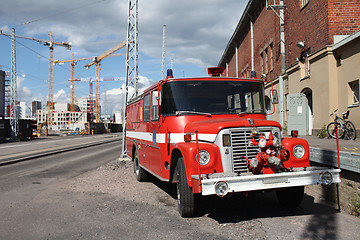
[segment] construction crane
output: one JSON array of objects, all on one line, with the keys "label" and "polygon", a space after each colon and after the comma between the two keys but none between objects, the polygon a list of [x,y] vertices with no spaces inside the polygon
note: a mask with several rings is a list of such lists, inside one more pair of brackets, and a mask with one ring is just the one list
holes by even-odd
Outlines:
[{"label": "construction crane", "polygon": [[[79,61],[88,60],[94,59],[94,57],[89,57],[74,59],[74,52],[72,52],[72,55],[70,60],[54,60],[54,64],[60,63],[58,64],[70,62],[70,77],[69,81],[71,82],[70,89],[70,111],[74,111],[75,97],[75,87],[74,82],[77,81],[81,81],[79,80],[74,78],[75,74],[75,66]],[[121,56],[121,54],[113,54],[108,57]]]},{"label": "construction crane", "polygon": [[[90,122],[94,121],[93,120],[94,108],[93,91],[93,81],[95,81],[91,78],[79,78],[81,79],[76,79],[76,81],[87,82],[89,82],[89,109],[88,113],[90,114]],[[116,78],[100,78],[99,82],[100,81],[104,81],[104,85],[106,81],[124,81],[124,79],[119,77],[114,77]],[[106,103],[106,91],[105,93],[105,105]],[[111,55],[114,56],[118,54],[116,54]]]},{"label": "construction crane", "polygon": [[[53,121],[52,122],[53,117],[52,116],[54,103],[53,102],[53,65],[54,45],[62,46],[67,48],[69,51],[71,48],[71,43],[65,42],[57,42],[53,41],[52,35],[51,31],[49,34],[50,36],[50,40],[37,39],[35,38],[23,36],[15,35],[16,38],[18,38],[30,40],[38,42],[43,44],[49,47],[49,64],[48,85],[48,109],[47,122],[48,128],[52,125]],[[11,34],[3,33],[1,29],[0,31],[0,35],[4,35],[10,37],[11,37]]]},{"label": "construction crane", "polygon": [[100,66],[100,62],[104,59],[110,56],[117,51],[126,46],[126,41],[123,41],[110,49],[106,51],[102,54],[98,56],[94,57],[93,61],[90,63],[85,65],[86,69],[92,66],[93,65],[95,65],[95,118],[96,122],[100,122],[100,117],[101,113],[100,106],[100,73],[101,69]]},{"label": "construction crane", "polygon": [[72,52],[71,59],[72,60],[64,60],[60,61],[58,60],[54,60],[54,64],[60,63],[59,64],[63,63],[70,62],[70,77],[69,81],[71,82],[70,89],[70,111],[74,111],[75,98],[75,94],[74,90],[75,86],[74,85],[74,81],[80,81],[74,78],[75,72],[75,66],[78,61],[87,60],[93,59],[91,58],[93,57],[88,57],[84,58],[74,59],[74,52]]}]

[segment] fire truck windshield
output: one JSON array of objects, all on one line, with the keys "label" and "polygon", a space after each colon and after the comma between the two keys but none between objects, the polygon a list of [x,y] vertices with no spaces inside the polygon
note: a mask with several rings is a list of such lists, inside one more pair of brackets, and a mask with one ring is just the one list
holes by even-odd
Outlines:
[{"label": "fire truck windshield", "polygon": [[164,115],[176,115],[195,114],[204,115],[204,113],[209,114],[237,114],[258,113],[265,114],[264,105],[264,94],[263,83],[255,81],[233,81],[199,80],[183,80],[179,81],[173,81],[165,83],[162,87],[161,114]]}]

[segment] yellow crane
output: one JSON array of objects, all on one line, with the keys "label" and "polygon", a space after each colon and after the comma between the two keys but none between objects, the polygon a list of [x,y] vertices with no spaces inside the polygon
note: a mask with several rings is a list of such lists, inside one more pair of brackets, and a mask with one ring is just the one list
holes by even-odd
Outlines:
[{"label": "yellow crane", "polygon": [[100,106],[100,73],[101,69],[100,66],[100,62],[104,59],[110,56],[117,51],[126,46],[126,41],[123,41],[110,49],[106,51],[102,54],[98,56],[94,57],[93,61],[90,63],[85,65],[86,69],[92,66],[93,65],[95,65],[95,118],[96,122],[100,122],[100,117],[101,113]]},{"label": "yellow crane", "polygon": [[[94,57],[89,57],[74,59],[74,52],[72,52],[72,55],[70,60],[54,60],[54,64],[60,63],[58,64],[70,62],[70,77],[69,81],[71,82],[70,89],[70,111],[74,111],[75,99],[75,88],[74,81],[81,81],[79,80],[74,78],[75,74],[75,66],[79,61],[88,60],[94,59]],[[121,56],[121,54],[113,54],[108,57]]]},{"label": "yellow crane", "polygon": [[74,111],[75,97],[74,89],[75,87],[73,82],[77,80],[74,78],[75,72],[75,66],[78,61],[87,60],[93,59],[91,58],[93,57],[88,57],[84,58],[74,59],[74,52],[72,52],[71,59],[72,60],[64,60],[60,61],[58,60],[54,60],[54,64],[59,63],[63,63],[70,62],[70,77],[69,81],[71,82],[70,89],[70,111]]},{"label": "yellow crane", "polygon": [[[15,35],[16,38],[18,38],[30,40],[38,42],[43,44],[49,47],[49,64],[48,85],[48,109],[47,122],[47,126],[52,125],[53,121],[53,117],[52,116],[54,103],[53,102],[53,59],[54,45],[62,46],[67,48],[69,51],[71,48],[71,43],[65,42],[57,42],[53,41],[52,35],[51,31],[49,34],[50,36],[50,40],[37,39],[35,38],[23,36]],[[0,35],[3,35],[11,37],[11,34],[3,33],[1,29],[0,31]]]}]

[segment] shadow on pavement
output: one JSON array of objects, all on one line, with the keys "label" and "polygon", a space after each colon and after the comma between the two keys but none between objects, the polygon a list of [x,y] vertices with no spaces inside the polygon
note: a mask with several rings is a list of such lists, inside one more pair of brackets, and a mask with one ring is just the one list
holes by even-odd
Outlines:
[{"label": "shadow on pavement", "polygon": [[[200,197],[197,202],[198,212],[198,216],[207,216],[221,223],[230,223],[259,218],[277,217],[281,217],[299,215],[317,215],[328,214],[332,215],[338,212],[338,210],[331,206],[320,203],[315,203],[313,197],[305,194],[302,204],[297,208],[286,208],[281,206],[278,202],[275,192],[250,192],[248,196],[246,197],[241,194],[237,194],[227,195],[221,198],[217,196],[212,196]],[[175,184],[166,183],[151,177],[150,181],[160,189],[162,190],[175,200],[177,197]]]}]

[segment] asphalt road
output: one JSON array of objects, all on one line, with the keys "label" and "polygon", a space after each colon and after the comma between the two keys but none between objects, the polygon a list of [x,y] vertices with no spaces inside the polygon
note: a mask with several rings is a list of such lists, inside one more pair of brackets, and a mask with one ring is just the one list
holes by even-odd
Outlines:
[{"label": "asphalt road", "polygon": [[174,185],[154,180],[139,184],[135,179],[131,162],[125,159],[119,159],[122,144],[118,141],[40,158],[0,167],[0,239],[272,239],[356,239],[360,220],[345,213],[339,212],[335,208],[314,200],[309,194],[305,196],[303,204],[297,209],[287,209],[279,206],[274,193],[262,193],[250,194],[247,198],[242,195],[222,198],[210,197],[200,200],[198,217],[186,219],[180,217],[176,209],[175,190]]}]

